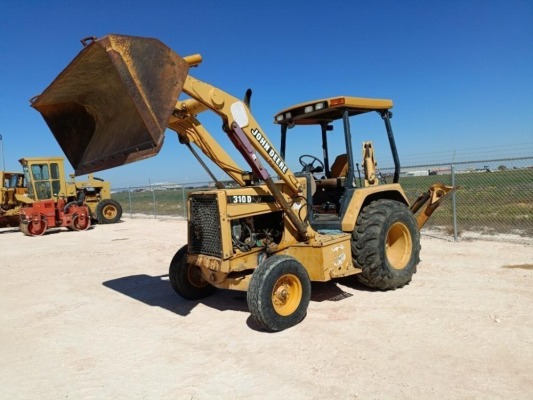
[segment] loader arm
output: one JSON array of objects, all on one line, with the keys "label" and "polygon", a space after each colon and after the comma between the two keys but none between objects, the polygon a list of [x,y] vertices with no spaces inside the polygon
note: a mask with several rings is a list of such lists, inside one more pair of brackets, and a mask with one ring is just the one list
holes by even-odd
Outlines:
[{"label": "loader arm", "polygon": [[[40,112],[78,175],[94,172],[137,161],[157,154],[163,143],[164,132],[167,127],[178,132],[183,143],[194,142],[230,176],[236,176],[241,170],[224,150],[217,154],[221,148],[196,119],[196,115],[210,109],[223,119],[223,129],[251,166],[262,177],[265,173],[257,161],[256,152],[264,159],[287,185],[292,197],[298,196],[301,191],[295,177],[261,129],[244,102],[213,86],[189,75],[189,69],[201,63],[201,55],[181,57],[157,39],[120,35],[107,35],[100,39],[90,38],[90,42],[82,41],[84,48],[41,94],[31,99],[31,105]],[[190,96],[193,100],[177,101],[181,92]],[[252,155],[248,148],[249,144],[254,150]]]},{"label": "loader arm", "polygon": [[244,102],[213,86],[188,75],[185,80],[182,91],[192,97],[193,101],[178,102],[177,106],[169,122],[168,127],[176,131],[180,136],[180,140],[185,143],[192,142],[196,143],[201,150],[222,169],[242,186],[245,186],[244,173],[201,124],[187,109],[189,108],[197,114],[208,109],[220,116],[223,122],[223,129],[249,165],[255,175],[263,180],[274,197],[298,232],[301,240],[306,241],[311,233],[292,209],[289,203],[274,183],[270,175],[261,163],[258,155],[267,162],[289,189],[292,199],[301,196],[302,190],[296,178],[264,133]]},{"label": "loader arm", "polygon": [[[244,173],[207,131],[196,118],[197,114],[210,109],[223,120],[223,129],[258,178],[262,179],[304,241],[313,234],[290,207],[290,200],[302,196],[302,190],[295,176],[266,136],[244,102],[213,86],[189,75],[189,69],[201,63],[201,55],[181,57],[157,39],[120,35],[109,35],[100,39],[92,38],[90,43],[82,41],[84,48],[78,55],[39,96],[32,99],[32,106],[40,112],[78,175],[94,172],[140,160],[157,154],[163,145],[164,132],[167,127],[178,132],[181,142],[189,146],[194,143],[223,170],[241,185],[245,185]],[[287,199],[260,162],[262,157],[284,183]],[[181,92],[190,96],[192,100],[178,102]]]},{"label": "loader arm", "polygon": [[[251,168],[263,178],[263,166],[254,161],[258,159],[255,154],[250,154],[246,149],[248,143],[252,145],[254,149],[273,169],[289,188],[294,197],[301,194],[302,188],[298,186],[296,178],[292,172],[285,163],[278,152],[264,133],[244,102],[225,92],[209,84],[194,78],[189,74],[185,80],[182,91],[190,96],[221,117],[223,121],[223,128],[237,148],[241,152]],[[207,131],[200,125],[195,126],[198,141],[213,145],[214,141],[210,135],[206,135]],[[224,171],[228,172],[227,164],[237,165],[233,162],[227,163],[231,158],[224,152],[227,157],[226,162],[218,164]],[[240,137],[238,130],[243,132],[246,138]],[[202,109],[200,107],[196,107],[197,112]],[[203,152],[209,157],[208,152]],[[172,124],[168,125],[172,130]]]},{"label": "loader arm", "polygon": [[[175,113],[170,118],[168,127],[173,130],[178,134],[181,143],[186,144],[193,143],[199,147],[203,153],[231,177],[236,182],[241,186],[245,186],[246,183],[243,177],[245,173],[234,161],[223,148],[210,134],[196,118],[189,114],[186,102],[178,102]],[[175,116],[176,114],[180,117]]]}]

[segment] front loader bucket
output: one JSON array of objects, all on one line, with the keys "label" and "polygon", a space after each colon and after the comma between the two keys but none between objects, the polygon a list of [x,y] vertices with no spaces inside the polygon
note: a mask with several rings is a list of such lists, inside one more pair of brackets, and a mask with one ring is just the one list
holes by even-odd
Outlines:
[{"label": "front loader bucket", "polygon": [[40,112],[75,171],[76,175],[90,173],[136,161],[157,154],[161,148],[168,119],[173,111],[190,67],[186,61],[157,39],[118,35],[109,35],[99,39],[94,39],[85,47],[45,90],[42,94],[32,100],[31,106]]}]

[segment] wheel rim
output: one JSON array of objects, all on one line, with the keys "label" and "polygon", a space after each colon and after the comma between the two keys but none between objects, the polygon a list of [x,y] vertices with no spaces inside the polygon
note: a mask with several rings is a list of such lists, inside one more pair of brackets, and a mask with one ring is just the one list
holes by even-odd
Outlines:
[{"label": "wheel rim", "polygon": [[204,287],[208,285],[208,283],[203,277],[200,268],[195,266],[190,266],[189,264],[187,274],[188,280],[191,284],[192,285],[198,288],[200,288]]},{"label": "wheel rim", "polygon": [[112,219],[116,217],[118,212],[116,207],[112,205],[107,205],[103,208],[102,213],[106,219]]},{"label": "wheel rim", "polygon": [[41,219],[40,227],[36,227],[31,220],[27,226],[28,233],[32,236],[40,236],[44,234],[47,229],[48,225],[47,220],[43,215]]},{"label": "wheel rim", "polygon": [[72,220],[71,227],[76,230],[87,230],[89,226],[90,222],[90,218],[86,215],[82,222],[81,220],[80,222],[80,217],[77,213],[73,218]]},{"label": "wheel rim", "polygon": [[302,298],[303,292],[302,285],[298,277],[292,274],[287,274],[280,277],[276,282],[273,288],[272,295],[272,303],[275,311],[282,316],[287,316],[295,312],[299,305]]},{"label": "wheel rim", "polygon": [[388,261],[393,268],[400,270],[406,267],[411,257],[412,251],[412,240],[410,232],[407,226],[401,222],[395,222],[390,228],[387,234],[386,247],[386,253]]}]

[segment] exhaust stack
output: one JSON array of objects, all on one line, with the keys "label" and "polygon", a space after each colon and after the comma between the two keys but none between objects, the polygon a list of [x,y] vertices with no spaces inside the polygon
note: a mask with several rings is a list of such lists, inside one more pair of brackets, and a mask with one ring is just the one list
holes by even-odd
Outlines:
[{"label": "exhaust stack", "polygon": [[157,39],[120,35],[109,35],[99,39],[81,40],[85,47],[74,59],[39,96],[31,100],[31,106],[40,112],[75,171],[77,176],[126,164],[156,155],[162,147],[166,127],[188,73],[189,64],[182,58]]}]

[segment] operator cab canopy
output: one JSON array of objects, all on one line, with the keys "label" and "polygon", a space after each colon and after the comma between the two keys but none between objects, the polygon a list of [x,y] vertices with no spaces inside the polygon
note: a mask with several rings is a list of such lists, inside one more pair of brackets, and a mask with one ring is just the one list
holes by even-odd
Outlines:
[{"label": "operator cab canopy", "polygon": [[[336,176],[339,168],[343,175],[347,173],[348,163],[353,175],[354,161],[352,155],[351,135],[348,120],[351,116],[355,116],[374,111],[388,118],[393,104],[392,100],[341,96],[311,101],[295,105],[278,112],[274,117],[274,122],[281,125],[281,141],[280,152],[283,159],[285,156],[287,133],[287,129],[299,125],[305,126],[316,125],[321,126],[322,136],[322,149],[323,163],[314,156],[302,155],[299,160],[305,171],[317,173],[324,172],[324,178],[330,178]],[[333,122],[345,119],[344,126],[344,138],[345,144],[344,151],[336,159],[337,163],[333,163],[330,170],[330,159],[326,132],[333,130]],[[319,169],[314,166],[315,161],[319,164]],[[312,163],[306,164],[310,159]]]},{"label": "operator cab canopy", "polygon": [[393,108],[393,101],[386,99],[375,99],[343,96],[312,101],[298,104],[283,110],[276,114],[274,119],[276,124],[303,125],[307,125],[328,123],[342,118],[345,111],[348,111],[349,116],[357,115],[371,111],[385,111]]}]

